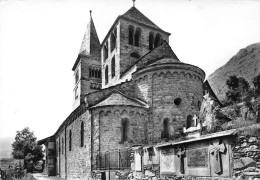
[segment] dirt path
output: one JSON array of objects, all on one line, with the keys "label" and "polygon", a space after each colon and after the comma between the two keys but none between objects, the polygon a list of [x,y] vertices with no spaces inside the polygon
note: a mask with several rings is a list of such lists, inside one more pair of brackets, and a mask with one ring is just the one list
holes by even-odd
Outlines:
[{"label": "dirt path", "polygon": [[41,173],[34,173],[32,174],[35,180],[65,180],[65,179],[53,176],[50,176],[50,177]]}]

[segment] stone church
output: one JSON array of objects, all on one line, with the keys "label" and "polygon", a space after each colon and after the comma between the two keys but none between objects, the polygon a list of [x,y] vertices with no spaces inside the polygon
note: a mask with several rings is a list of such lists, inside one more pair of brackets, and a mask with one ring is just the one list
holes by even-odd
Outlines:
[{"label": "stone church", "polygon": [[216,97],[205,79],[205,72],[197,66],[181,62],[169,45],[169,39],[170,33],[160,28],[133,6],[123,14],[118,16],[105,36],[104,40],[100,43],[91,14],[78,56],[72,68],[74,75],[74,95],[73,110],[53,135],[38,142],[46,146],[46,171],[48,175],[53,175],[68,179],[100,179],[104,180],[123,179],[156,179],[176,175],[184,175],[198,177],[230,177],[231,173],[229,169],[231,149],[228,136],[233,136],[233,131],[227,131],[220,133],[200,136],[201,127],[208,123],[200,121],[198,117],[205,103],[219,103]]}]

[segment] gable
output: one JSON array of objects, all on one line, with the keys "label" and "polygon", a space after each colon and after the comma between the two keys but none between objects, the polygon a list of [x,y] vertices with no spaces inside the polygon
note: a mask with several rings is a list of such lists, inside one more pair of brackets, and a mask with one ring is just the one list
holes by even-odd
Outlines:
[{"label": "gable", "polygon": [[94,108],[106,106],[132,106],[139,107],[148,108],[148,105],[145,103],[137,99],[131,98],[128,97],[121,93],[117,91],[113,91],[110,95],[100,102],[95,105],[89,108]]}]

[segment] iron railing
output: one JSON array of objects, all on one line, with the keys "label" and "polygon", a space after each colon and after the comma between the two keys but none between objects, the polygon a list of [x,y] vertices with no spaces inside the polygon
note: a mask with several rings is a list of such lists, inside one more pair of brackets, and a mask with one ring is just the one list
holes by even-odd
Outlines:
[{"label": "iron railing", "polygon": [[130,149],[126,149],[122,150],[123,149],[119,150],[110,151],[96,156],[96,169],[101,170],[114,170],[129,169],[130,167],[130,157],[131,151]]}]

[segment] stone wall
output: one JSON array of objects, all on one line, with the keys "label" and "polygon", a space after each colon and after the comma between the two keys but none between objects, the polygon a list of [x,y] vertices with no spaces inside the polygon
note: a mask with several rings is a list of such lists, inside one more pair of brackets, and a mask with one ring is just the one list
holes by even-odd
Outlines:
[{"label": "stone wall", "polygon": [[[72,179],[86,179],[91,177],[91,116],[89,111],[87,111],[73,121],[63,127],[57,135],[56,138],[56,146],[57,156],[56,171],[58,176],[63,178]],[[84,143],[81,148],[81,125],[82,121],[84,124]],[[71,145],[71,150],[69,150],[69,143],[70,141],[69,136],[70,130],[72,134]]]},{"label": "stone wall", "polygon": [[260,138],[259,133],[253,133],[255,128],[259,127],[258,132],[259,132],[260,127],[259,123],[258,125],[254,125],[253,129],[249,129],[246,131],[251,131],[250,134],[246,134],[238,132],[238,137],[236,141],[235,145],[233,148],[233,177],[239,179],[250,179],[259,180],[260,178]]},{"label": "stone wall", "polygon": [[[109,151],[119,149],[130,148],[134,144],[144,144],[147,140],[147,134],[146,127],[148,119],[146,109],[137,108],[133,107],[115,106],[116,107],[104,107],[93,110],[93,122],[92,129],[93,133],[92,137],[93,141],[93,150],[92,148],[93,158],[92,166],[95,170],[96,162],[96,156]],[[123,141],[122,138],[122,122],[123,118],[127,120],[127,139]]]}]

